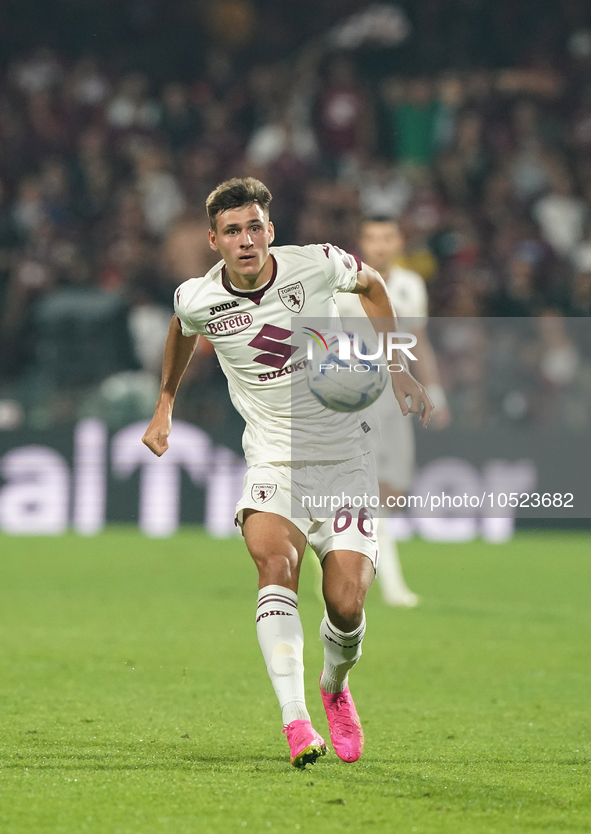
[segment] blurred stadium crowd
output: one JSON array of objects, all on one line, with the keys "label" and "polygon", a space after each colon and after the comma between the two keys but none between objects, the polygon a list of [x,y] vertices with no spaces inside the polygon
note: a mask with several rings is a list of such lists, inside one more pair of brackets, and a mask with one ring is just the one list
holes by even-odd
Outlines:
[{"label": "blurred stadium crowd", "polygon": [[[204,201],[211,188],[228,176],[251,174],[270,185],[277,244],[331,242],[354,252],[360,217],[392,217],[401,224],[408,244],[403,264],[421,273],[428,285],[432,317],[530,317],[550,314],[561,321],[538,328],[528,341],[529,351],[555,350],[543,383],[556,392],[575,381],[589,389],[591,351],[583,330],[575,340],[566,319],[591,315],[591,18],[584,2],[516,3],[422,0],[407,15],[403,6],[350,2],[284,3],[284,27],[268,3],[242,0],[201,4],[207,13],[196,67],[165,73],[165,60],[125,62],[123,41],[114,56],[41,46],[16,49],[0,74],[0,425],[50,426],[92,413],[116,423],[150,414],[174,288],[185,279],[204,273],[216,260],[207,245]],[[217,365],[205,348],[191,373],[178,412],[215,430],[231,421]],[[473,358],[475,345],[466,332],[456,338],[444,379],[451,395],[464,390],[471,376],[458,380],[458,349]],[[532,411],[515,400],[500,410],[519,420]],[[296,7],[304,16],[318,10],[314,25],[296,25]],[[490,410],[464,411],[475,424],[490,419]],[[580,407],[573,425],[589,425],[589,409]],[[155,15],[160,4],[145,2]]]}]

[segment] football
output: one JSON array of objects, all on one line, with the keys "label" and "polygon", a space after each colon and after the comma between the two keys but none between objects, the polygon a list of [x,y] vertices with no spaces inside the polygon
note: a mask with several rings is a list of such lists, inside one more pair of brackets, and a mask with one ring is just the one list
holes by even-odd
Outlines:
[{"label": "football", "polygon": [[[306,377],[310,391],[323,406],[336,412],[354,412],[364,409],[376,401],[389,381],[390,376],[385,358],[373,359],[360,358],[354,354],[353,333],[347,333],[350,343],[350,359],[344,359],[339,357],[339,341],[336,335],[326,338],[327,349],[315,352],[313,358],[308,360],[306,367]],[[358,353],[371,355],[376,349],[369,347],[364,339],[359,336]]]}]

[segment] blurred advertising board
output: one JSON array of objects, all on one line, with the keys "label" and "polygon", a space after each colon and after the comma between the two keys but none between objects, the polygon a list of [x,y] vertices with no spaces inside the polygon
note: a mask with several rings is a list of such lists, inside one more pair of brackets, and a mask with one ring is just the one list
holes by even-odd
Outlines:
[{"label": "blurred advertising board", "polygon": [[[161,537],[172,535],[180,524],[203,524],[212,535],[222,537],[236,534],[233,509],[241,494],[245,467],[243,459],[223,445],[215,444],[204,430],[183,421],[175,421],[168,452],[158,459],[140,442],[147,423],[134,423],[111,433],[102,421],[87,418],[71,426],[42,432],[22,429],[0,432],[0,532],[17,535],[58,535],[69,530],[91,536],[110,523],[136,524],[148,536]],[[453,426],[441,431],[417,431],[417,467],[414,482],[405,499],[399,499],[388,521],[400,539],[415,534],[429,540],[460,541],[480,536],[491,541],[507,540],[517,525],[591,526],[591,434],[521,429],[461,429]]]}]

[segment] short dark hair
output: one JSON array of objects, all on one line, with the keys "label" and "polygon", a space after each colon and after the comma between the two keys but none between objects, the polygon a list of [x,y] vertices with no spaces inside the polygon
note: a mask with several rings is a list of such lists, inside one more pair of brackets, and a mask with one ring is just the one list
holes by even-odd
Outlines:
[{"label": "short dark hair", "polygon": [[251,177],[243,178],[232,178],[221,183],[211,192],[206,201],[206,207],[211,227],[215,232],[217,215],[224,211],[249,205],[255,203],[261,206],[267,216],[272,196],[268,188],[258,179]]}]

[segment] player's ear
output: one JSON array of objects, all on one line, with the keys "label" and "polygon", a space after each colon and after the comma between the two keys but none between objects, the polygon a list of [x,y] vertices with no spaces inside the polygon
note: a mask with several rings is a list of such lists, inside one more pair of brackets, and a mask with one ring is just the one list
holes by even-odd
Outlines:
[{"label": "player's ear", "polygon": [[269,244],[271,244],[274,240],[275,236],[275,232],[274,227],[272,221],[268,221],[268,230]]},{"label": "player's ear", "polygon": [[216,239],[215,233],[212,229],[208,229],[208,239],[210,248],[215,251],[219,251],[219,248],[217,244]]}]

